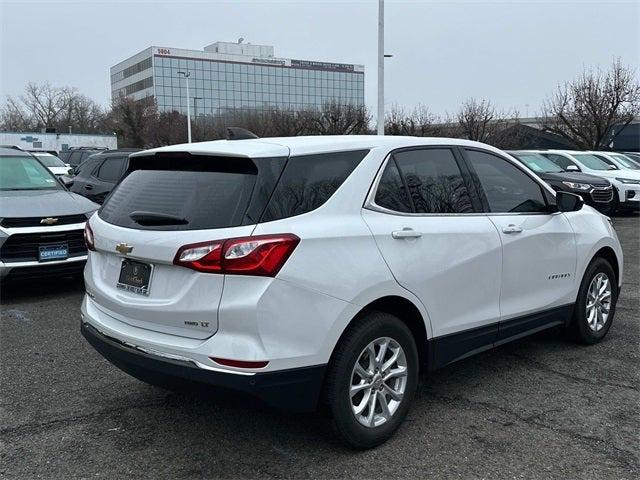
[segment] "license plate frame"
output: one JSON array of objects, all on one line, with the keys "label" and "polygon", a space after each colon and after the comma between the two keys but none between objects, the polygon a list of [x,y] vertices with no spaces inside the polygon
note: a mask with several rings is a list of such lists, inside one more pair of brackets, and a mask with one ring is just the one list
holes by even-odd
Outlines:
[{"label": "license plate frame", "polygon": [[145,296],[149,296],[151,281],[153,275],[154,265],[152,264],[126,258],[123,257],[121,265],[116,288],[139,295]]},{"label": "license plate frame", "polygon": [[68,243],[59,243],[61,244],[45,245],[39,245],[38,250],[38,261],[43,263],[53,261],[65,260],[69,258],[69,250]]}]

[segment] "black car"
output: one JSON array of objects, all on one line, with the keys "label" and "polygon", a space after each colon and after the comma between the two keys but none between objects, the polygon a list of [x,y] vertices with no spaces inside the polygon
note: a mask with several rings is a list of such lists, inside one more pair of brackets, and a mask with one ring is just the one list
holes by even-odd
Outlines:
[{"label": "black car", "polygon": [[73,179],[73,183],[69,188],[73,192],[84,196],[97,203],[102,203],[120,179],[127,167],[128,163],[128,157],[132,152],[139,151],[139,149],[121,149],[119,150],[110,150],[92,155],[78,167],[76,175]]},{"label": "black car", "polygon": [[602,213],[609,214],[614,212],[617,206],[617,198],[609,181],[600,177],[580,172],[567,172],[552,161],[538,153],[522,151],[512,151],[507,152],[533,171],[556,191],[565,191],[581,195],[585,202]]},{"label": "black car", "polygon": [[94,154],[109,151],[107,148],[97,147],[73,147],[67,150],[63,150],[58,153],[58,157],[65,163],[70,165],[71,167],[75,168],[82,164],[87,158]]}]

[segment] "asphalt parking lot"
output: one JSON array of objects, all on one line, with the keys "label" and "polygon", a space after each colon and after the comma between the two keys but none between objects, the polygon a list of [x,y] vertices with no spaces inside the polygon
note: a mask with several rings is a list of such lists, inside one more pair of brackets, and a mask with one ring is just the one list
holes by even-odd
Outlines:
[{"label": "asphalt parking lot", "polygon": [[640,217],[636,215],[613,219],[625,252],[624,284],[614,324],[605,342],[590,348],[566,342],[558,331],[549,331],[450,366],[422,380],[414,405],[403,427],[389,443],[367,453],[344,450],[335,440],[322,416],[293,414],[213,396],[175,394],[145,385],[117,370],[90,348],[79,333],[79,309],[83,291],[82,282],[69,280],[4,288],[0,329],[0,478],[224,478],[239,477],[376,478],[419,477],[456,478],[639,478],[640,466],[638,448],[640,437]]}]

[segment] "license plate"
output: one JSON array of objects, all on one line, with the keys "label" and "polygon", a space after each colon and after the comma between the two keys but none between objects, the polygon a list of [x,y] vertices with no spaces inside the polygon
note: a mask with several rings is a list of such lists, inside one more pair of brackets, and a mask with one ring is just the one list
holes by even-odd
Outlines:
[{"label": "license plate", "polygon": [[53,245],[39,246],[39,251],[38,260],[41,262],[68,259],[68,244],[59,244],[57,245]]},{"label": "license plate", "polygon": [[127,259],[123,259],[117,284],[117,288],[141,295],[149,296],[149,288],[151,276],[153,268],[151,264],[135,261]]}]

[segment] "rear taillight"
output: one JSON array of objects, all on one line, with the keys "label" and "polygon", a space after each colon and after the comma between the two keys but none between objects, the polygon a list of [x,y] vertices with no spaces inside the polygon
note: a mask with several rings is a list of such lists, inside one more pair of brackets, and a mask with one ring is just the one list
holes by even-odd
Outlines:
[{"label": "rear taillight", "polygon": [[275,277],[298,244],[300,240],[295,234],[278,234],[236,238],[185,245],[178,250],[173,263],[182,266],[206,273],[215,273],[234,274]]},{"label": "rear taillight", "polygon": [[94,238],[93,232],[90,226],[88,220],[85,224],[84,235],[85,244],[88,250],[95,251]]}]

